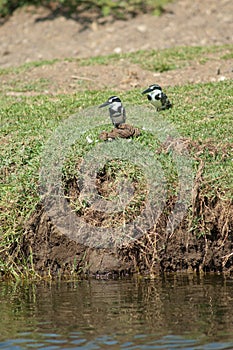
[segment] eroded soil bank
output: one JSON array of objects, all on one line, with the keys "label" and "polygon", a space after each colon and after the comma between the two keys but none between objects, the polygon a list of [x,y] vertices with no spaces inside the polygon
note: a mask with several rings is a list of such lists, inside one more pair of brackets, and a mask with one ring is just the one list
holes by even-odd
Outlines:
[{"label": "eroded soil bank", "polygon": [[[167,272],[185,271],[198,273],[203,272],[222,272],[233,273],[233,204],[231,199],[222,200],[223,196],[216,188],[215,195],[209,196],[210,191],[212,191],[211,184],[206,183],[203,178],[204,163],[200,160],[196,174],[195,181],[192,191],[192,202],[184,217],[177,228],[171,233],[166,229],[170,215],[174,209],[177,198],[173,195],[167,198],[165,208],[159,217],[155,225],[147,231],[141,232],[139,227],[134,227],[136,234],[136,239],[120,247],[103,249],[88,246],[76,237],[72,238],[72,224],[66,225],[71,220],[59,211],[54,215],[51,209],[49,212],[41,202],[27,224],[25,232],[20,244],[12,248],[11,254],[19,267],[26,260],[33,270],[40,275],[64,276],[73,274],[77,275],[98,277],[100,276],[111,277],[137,273],[145,275]],[[80,217],[86,222],[96,227],[109,226],[109,236],[112,226],[122,223],[123,212],[113,216],[109,214],[102,215],[92,207],[87,207],[74,214]],[[112,180],[109,175],[101,174],[101,179],[98,179],[98,191],[104,197],[109,195],[109,186]],[[80,193],[77,178],[67,184],[67,194],[71,200],[69,205],[79,197]],[[206,147],[212,148],[212,152],[218,152],[214,144],[200,144],[193,142],[192,147],[196,147],[196,153],[199,157]],[[87,235],[92,234],[84,227],[78,227],[73,228],[86,237],[85,242],[90,241]],[[171,141],[166,148],[172,147]],[[182,141],[187,143],[187,139]]]},{"label": "eroded soil bank", "polygon": [[[166,220],[165,216],[161,218],[160,222],[157,226],[156,231],[152,231],[142,236],[140,240],[122,249],[115,250],[90,248],[71,239],[67,236],[59,232],[47,215],[42,205],[39,205],[31,220],[20,246],[14,247],[13,254],[18,266],[20,261],[28,261],[32,258],[34,271],[43,276],[63,276],[73,274],[79,274],[97,277],[101,275],[110,277],[138,273],[149,275],[160,272],[186,271],[193,272],[233,272],[233,252],[232,229],[233,205],[229,203],[222,204],[218,199],[208,203],[207,197],[202,197],[196,204],[195,212],[199,213],[200,225],[204,226],[210,233],[199,237],[197,233],[190,232],[190,223],[187,217],[179,228],[171,237],[164,234]],[[172,203],[168,209],[172,208]]]}]

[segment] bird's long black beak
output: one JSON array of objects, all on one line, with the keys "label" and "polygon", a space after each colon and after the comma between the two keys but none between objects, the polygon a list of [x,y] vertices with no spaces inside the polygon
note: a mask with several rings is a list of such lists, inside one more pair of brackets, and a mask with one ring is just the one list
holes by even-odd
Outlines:
[{"label": "bird's long black beak", "polygon": [[150,92],[151,90],[152,89],[148,88],[141,93],[144,94],[145,94]]},{"label": "bird's long black beak", "polygon": [[99,108],[101,108],[109,105],[110,104],[109,101],[106,101],[106,102],[100,105]]}]

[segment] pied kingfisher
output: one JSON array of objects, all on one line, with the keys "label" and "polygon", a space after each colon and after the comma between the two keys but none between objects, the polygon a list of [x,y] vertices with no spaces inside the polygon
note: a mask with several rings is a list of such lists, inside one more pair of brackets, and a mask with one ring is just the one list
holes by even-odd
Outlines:
[{"label": "pied kingfisher", "polygon": [[168,109],[172,107],[172,105],[167,96],[162,90],[162,89],[159,85],[155,84],[151,85],[150,85],[147,89],[142,92],[142,94],[147,94],[147,97],[150,102],[156,107],[157,111]]},{"label": "pied kingfisher", "polygon": [[114,127],[118,128],[119,126],[120,125],[125,123],[126,119],[126,114],[125,109],[122,104],[120,98],[116,96],[111,96],[107,101],[99,106],[99,108],[106,107],[104,106],[109,106],[109,108],[110,118],[114,126]]}]

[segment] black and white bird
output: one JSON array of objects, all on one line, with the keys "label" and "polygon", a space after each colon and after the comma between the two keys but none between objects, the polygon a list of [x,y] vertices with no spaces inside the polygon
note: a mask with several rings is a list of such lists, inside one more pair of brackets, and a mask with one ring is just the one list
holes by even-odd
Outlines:
[{"label": "black and white bird", "polygon": [[166,94],[163,92],[161,87],[157,84],[152,84],[154,85],[150,85],[147,89],[142,92],[142,94],[147,94],[147,97],[150,102],[156,107],[157,111],[168,109],[172,107],[172,105]]},{"label": "black and white bird", "polygon": [[125,123],[126,119],[126,113],[121,101],[119,97],[115,96],[111,96],[107,101],[99,106],[99,108],[106,107],[104,106],[109,106],[109,108],[110,118],[114,126],[114,127],[118,128],[119,126],[120,125]]}]

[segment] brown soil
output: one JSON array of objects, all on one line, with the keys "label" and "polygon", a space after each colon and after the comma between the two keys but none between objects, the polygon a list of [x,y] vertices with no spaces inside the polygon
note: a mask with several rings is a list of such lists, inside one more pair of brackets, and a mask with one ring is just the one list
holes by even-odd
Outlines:
[{"label": "brown soil", "polygon": [[[232,19],[233,5],[231,0],[222,0],[220,5],[218,0],[209,0],[196,3],[190,0],[178,0],[168,5],[165,12],[160,18],[148,14],[139,16],[127,21],[108,21],[102,25],[97,18],[86,27],[80,19],[74,20],[58,15],[53,15],[48,9],[31,7],[27,9],[19,9],[14,14],[5,24],[0,27],[0,67],[12,66],[35,60],[74,57],[86,57],[123,52],[131,52],[142,49],[158,49],[188,45],[197,46],[231,44],[233,37],[233,23]],[[49,82],[43,93],[59,93],[74,92],[83,88],[96,89],[105,87],[121,91],[131,89],[135,87],[143,87],[155,82],[163,86],[212,81],[232,78],[232,63],[228,60],[219,60],[219,54],[212,54],[205,64],[194,62],[190,65],[177,71],[170,71],[161,73],[145,71],[137,65],[127,63],[123,60],[114,65],[106,66],[97,66],[79,67],[76,62],[61,61],[51,66],[35,67],[28,72],[17,75],[17,81],[34,82],[42,78]],[[3,86],[15,80],[15,74],[5,76],[1,79]],[[25,94],[35,94],[34,90],[22,93]],[[22,94],[11,90],[10,94]]]},{"label": "brown soil", "polygon": [[[232,43],[233,27],[232,15],[233,11],[233,0],[213,0],[203,1],[179,0],[167,6],[164,14],[159,18],[146,14],[127,21],[108,21],[104,23],[97,19],[93,20],[87,27],[80,21],[53,14],[44,8],[31,8],[17,10],[11,18],[0,27],[0,67],[9,67],[36,60],[73,57],[87,57],[113,53],[130,52],[142,49],[159,49],[187,45],[200,46]],[[197,239],[190,232],[190,218],[185,218],[174,234],[170,236],[164,235],[167,217],[164,213],[155,228],[143,236],[140,241],[114,252],[109,250],[93,249],[71,240],[54,227],[41,203],[30,219],[21,245],[12,247],[12,255],[18,260],[28,258],[33,252],[33,269],[40,274],[60,275],[82,272],[95,275],[124,274],[137,271],[148,273],[183,270],[200,271],[232,271],[233,261],[232,224],[233,210],[232,203],[222,203],[218,194],[213,200],[209,200],[203,191],[202,180],[201,164],[193,193],[193,215],[199,218],[199,232],[207,232],[208,234]],[[204,64],[194,62],[182,69],[160,73],[154,73],[144,70],[137,65],[127,64],[122,60],[115,65],[79,67],[75,61],[59,61],[54,64],[31,68],[32,70],[17,74],[17,81],[34,82],[42,78],[49,82],[43,93],[54,94],[75,92],[80,89],[110,88],[121,91],[139,87],[144,87],[155,82],[164,86],[232,79],[232,62],[228,60],[220,60],[218,53],[209,55],[211,59]],[[5,88],[15,80],[15,74],[2,75],[1,82]],[[10,90],[9,95],[26,94],[30,95],[38,93],[34,91],[17,92]],[[167,204],[168,212],[172,210],[175,199],[169,198]],[[199,154],[207,145],[193,145]],[[70,191],[78,196],[78,190],[74,181]]]}]

